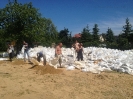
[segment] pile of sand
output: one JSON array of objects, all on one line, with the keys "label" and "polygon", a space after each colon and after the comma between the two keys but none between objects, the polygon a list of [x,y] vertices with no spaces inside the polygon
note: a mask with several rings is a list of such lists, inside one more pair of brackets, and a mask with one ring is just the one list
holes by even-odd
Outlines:
[{"label": "pile of sand", "polygon": [[43,66],[35,65],[31,63],[26,63],[22,60],[15,60],[12,62],[8,61],[10,60],[6,60],[4,61],[0,61],[0,63],[9,63],[13,66],[20,66],[25,65],[25,66],[29,64],[29,65],[33,66],[29,69],[34,69],[36,72],[36,74],[41,74],[39,75],[48,74],[59,74],[63,72],[63,70],[59,69],[55,69],[52,65],[51,67],[48,63],[46,66]]},{"label": "pile of sand", "polygon": [[37,74],[42,74],[40,75],[47,74],[49,73],[50,74],[59,74],[63,72],[61,69],[56,69],[53,67],[48,65],[44,66],[40,66],[36,65],[38,66],[33,66],[32,69],[35,69]]}]

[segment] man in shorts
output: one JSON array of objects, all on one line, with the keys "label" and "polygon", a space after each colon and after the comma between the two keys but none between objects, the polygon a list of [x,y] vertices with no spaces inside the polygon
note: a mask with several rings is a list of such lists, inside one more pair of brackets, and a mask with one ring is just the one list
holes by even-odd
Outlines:
[{"label": "man in shorts", "polygon": [[77,54],[79,47],[79,42],[76,40],[74,44],[72,46],[74,49],[74,60],[76,60],[77,56],[78,58]]}]

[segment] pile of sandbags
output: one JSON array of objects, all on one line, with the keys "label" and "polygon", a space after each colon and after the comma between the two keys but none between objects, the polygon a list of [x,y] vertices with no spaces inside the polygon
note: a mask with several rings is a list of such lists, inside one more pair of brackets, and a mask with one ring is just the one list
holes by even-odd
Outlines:
[{"label": "pile of sandbags", "polygon": [[[94,47],[86,47],[88,48],[84,48],[83,57],[84,57],[84,61],[76,61],[76,54],[73,48],[62,48],[62,52],[63,54],[62,59],[62,63],[63,67],[64,67],[68,70],[80,69],[82,71],[87,72],[100,73],[102,71],[109,71],[114,70],[120,72],[124,72],[133,75],[133,50],[129,50],[123,51],[115,49],[100,48]],[[59,67],[58,61],[55,58],[55,50],[54,48],[46,47],[37,47],[29,50],[30,56],[31,57],[36,57],[36,53],[42,50],[45,51],[46,55],[46,59],[49,64],[51,64],[51,66],[55,66],[55,68]],[[22,50],[20,54],[18,54],[17,58],[23,58],[23,52]]]}]

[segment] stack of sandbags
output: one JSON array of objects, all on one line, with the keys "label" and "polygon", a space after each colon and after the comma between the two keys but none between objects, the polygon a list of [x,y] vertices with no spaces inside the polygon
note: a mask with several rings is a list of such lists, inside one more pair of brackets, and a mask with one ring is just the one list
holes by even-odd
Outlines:
[{"label": "stack of sandbags", "polygon": [[[76,61],[76,54],[74,49],[72,48],[62,48],[63,57],[62,58],[62,62],[63,66],[67,68],[69,70],[74,70],[75,68],[82,69],[80,68],[85,69],[82,71],[96,72],[94,73],[101,71],[113,70],[121,72],[130,73],[128,74],[133,74],[133,50],[129,50],[123,51],[115,49],[100,48],[96,47],[86,47],[85,49],[84,47],[84,52],[83,54],[84,60],[85,61],[81,62]],[[36,53],[41,50],[45,50],[46,54],[46,58],[47,62],[53,66],[55,66],[55,68],[59,67],[59,64],[55,58],[55,50],[54,48],[46,47],[35,47],[37,48],[30,49],[29,52],[31,57],[35,57]],[[18,56],[18,58],[23,58],[23,53],[20,53]]]}]

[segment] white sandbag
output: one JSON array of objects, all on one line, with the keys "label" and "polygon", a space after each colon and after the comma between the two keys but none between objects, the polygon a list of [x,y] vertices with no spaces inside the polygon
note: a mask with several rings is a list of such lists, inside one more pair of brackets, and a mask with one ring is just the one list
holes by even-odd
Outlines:
[{"label": "white sandbag", "polygon": [[74,70],[76,68],[73,66],[69,66],[65,69],[68,70]]},{"label": "white sandbag", "polygon": [[0,61],[6,60],[10,60],[7,58],[0,58]]},{"label": "white sandbag", "polygon": [[82,68],[81,71],[84,72],[89,72],[89,68]]},{"label": "white sandbag", "polygon": [[6,52],[3,52],[3,57],[8,57],[10,55]]},{"label": "white sandbag", "polygon": [[45,66],[42,64],[44,63],[38,62],[35,58],[31,58],[30,60],[32,64],[33,62],[33,65]]},{"label": "white sandbag", "polygon": [[58,58],[55,58],[51,60],[50,61],[49,63],[53,65],[59,64],[58,63]]},{"label": "white sandbag", "polygon": [[[82,70],[83,68],[83,71],[87,71],[92,72],[90,71],[97,73],[95,72],[99,73],[99,71],[114,70],[124,72],[128,72],[126,73],[132,74],[133,66],[133,50],[129,50],[123,51],[115,49],[92,47],[88,47],[84,48],[84,54],[83,52],[84,61],[80,63],[79,60],[77,63],[76,60],[76,56],[77,56],[75,52],[74,48],[62,48],[63,57],[62,58],[62,62],[63,66],[69,69],[73,68],[70,66],[74,66],[74,69],[77,68]],[[54,48],[46,47],[37,47],[29,50],[30,55],[31,57],[35,57],[37,52],[43,49],[44,50],[46,51],[46,58],[47,62],[56,68],[59,67],[59,64],[56,59],[54,60],[53,60],[55,56],[55,50]],[[18,56],[17,54],[17,58],[23,58],[23,51]],[[94,62],[99,61],[97,60],[101,60],[100,62],[94,64]],[[97,64],[99,67],[96,68],[95,65]],[[124,66],[126,67],[121,67]],[[23,50],[23,48],[21,49]],[[70,57],[71,56],[73,57]]]}]

